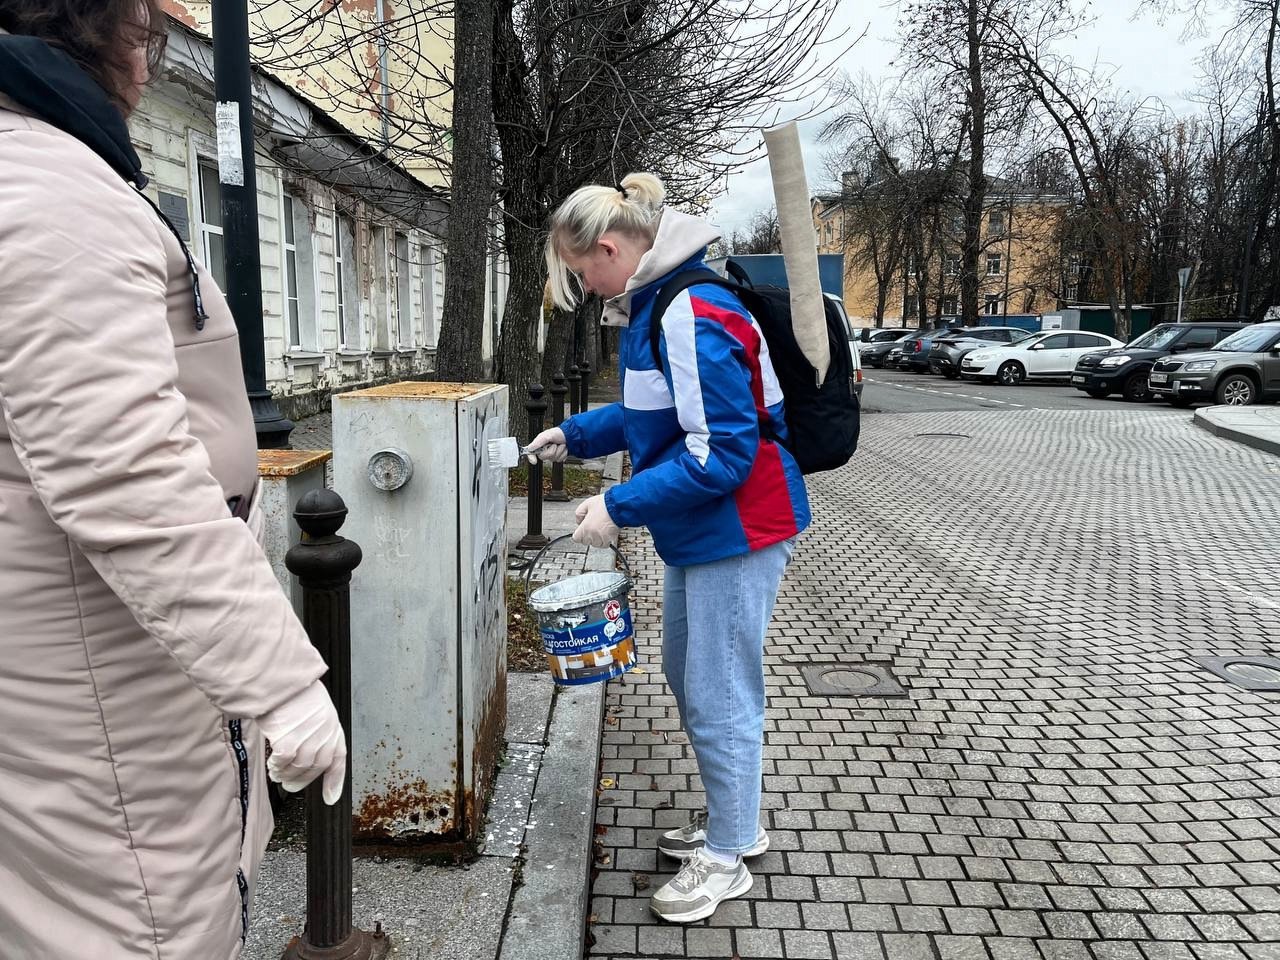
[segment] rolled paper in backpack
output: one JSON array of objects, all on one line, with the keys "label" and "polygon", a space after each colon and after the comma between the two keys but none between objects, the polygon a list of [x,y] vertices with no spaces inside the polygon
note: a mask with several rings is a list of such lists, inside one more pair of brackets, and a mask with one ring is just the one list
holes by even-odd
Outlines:
[{"label": "rolled paper in backpack", "polygon": [[817,385],[824,383],[830,364],[830,346],[825,315],[825,305],[819,277],[816,239],[800,141],[796,124],[792,122],[766,130],[763,135],[768,155],[781,238],[781,244],[791,301],[793,328],[797,343],[816,371]]}]

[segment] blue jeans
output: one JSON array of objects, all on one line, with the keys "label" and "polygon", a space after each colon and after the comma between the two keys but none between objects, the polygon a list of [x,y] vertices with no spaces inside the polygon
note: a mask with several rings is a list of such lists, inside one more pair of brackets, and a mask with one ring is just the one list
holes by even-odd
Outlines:
[{"label": "blue jeans", "polygon": [[781,580],[792,555],[794,539],[756,551],[715,562],[684,567],[665,567],[662,664],[696,757],[708,804],[707,846],[724,854],[744,853],[754,845],[759,825],[765,698],[763,655],[765,635]]}]

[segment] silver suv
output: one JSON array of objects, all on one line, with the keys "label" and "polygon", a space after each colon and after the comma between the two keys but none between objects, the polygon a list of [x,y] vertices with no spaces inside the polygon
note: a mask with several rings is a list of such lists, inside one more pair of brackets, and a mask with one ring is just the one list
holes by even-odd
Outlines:
[{"label": "silver suv", "polygon": [[1167,401],[1176,406],[1188,406],[1197,401],[1205,401],[1228,405],[1241,405],[1280,399],[1280,322],[1268,322],[1248,326],[1228,336],[1208,351],[1182,354],[1161,359],[1154,364],[1149,375],[1150,391],[1154,399]]}]

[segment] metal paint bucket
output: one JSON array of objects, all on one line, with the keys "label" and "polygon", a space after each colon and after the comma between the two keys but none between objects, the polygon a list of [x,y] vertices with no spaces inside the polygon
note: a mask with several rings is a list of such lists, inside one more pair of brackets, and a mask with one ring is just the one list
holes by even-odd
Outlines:
[{"label": "metal paint bucket", "polygon": [[[634,624],[627,597],[634,584],[625,560],[615,546],[614,550],[625,572],[609,571],[583,573],[544,586],[528,595],[528,604],[537,614],[543,645],[555,684],[578,685],[606,681],[622,675],[633,667],[635,662]],[[525,575],[526,587],[537,564],[553,544],[569,537],[563,536],[551,541],[531,562]]]}]

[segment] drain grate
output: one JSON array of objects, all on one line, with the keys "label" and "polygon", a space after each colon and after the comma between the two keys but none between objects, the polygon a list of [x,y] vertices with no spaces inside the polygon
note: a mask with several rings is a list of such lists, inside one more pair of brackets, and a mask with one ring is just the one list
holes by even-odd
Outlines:
[{"label": "drain grate", "polygon": [[1236,657],[1193,657],[1194,660],[1216,675],[1246,690],[1262,692],[1280,692],[1280,658],[1234,656]]},{"label": "drain grate", "polygon": [[816,696],[843,697],[907,697],[908,691],[895,680],[888,665],[859,663],[821,663],[801,665],[800,669],[810,693]]}]

